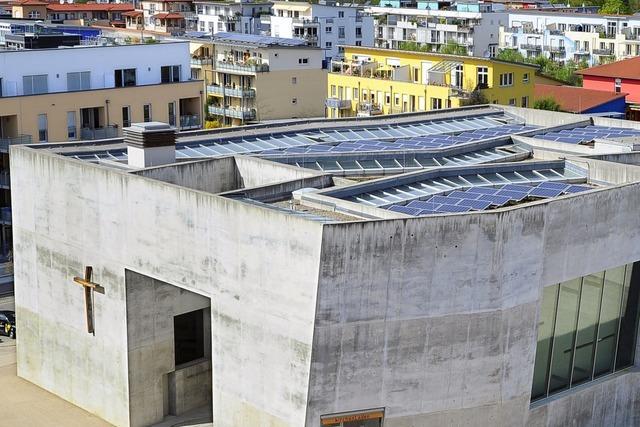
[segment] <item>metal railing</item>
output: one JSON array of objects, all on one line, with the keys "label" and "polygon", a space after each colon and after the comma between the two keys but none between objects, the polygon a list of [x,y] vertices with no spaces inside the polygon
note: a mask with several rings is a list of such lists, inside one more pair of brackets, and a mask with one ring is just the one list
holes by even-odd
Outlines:
[{"label": "metal railing", "polygon": [[20,135],[13,137],[8,137],[0,138],[0,150],[7,151],[10,145],[28,144],[32,144],[32,137],[29,135]]},{"label": "metal railing", "polygon": [[200,65],[198,66],[207,65],[212,65],[213,61],[212,58],[191,58],[190,63],[193,65]]},{"label": "metal railing", "polygon": [[242,120],[255,120],[256,116],[256,110],[248,108],[243,109],[241,108],[236,109],[234,108],[225,108],[213,106],[209,106],[208,110],[210,114],[241,119]]},{"label": "metal railing", "polygon": [[520,48],[525,50],[534,51],[538,51],[542,50],[542,46],[540,45],[538,45],[526,43],[527,44],[520,44]]},{"label": "metal railing", "polygon": [[593,52],[593,54],[606,56],[611,56],[614,54],[612,49],[594,49]]},{"label": "metal railing", "polygon": [[207,88],[207,94],[216,94],[226,96],[241,98],[255,98],[255,89],[249,88],[234,88],[222,86],[210,85]]},{"label": "metal railing", "polygon": [[553,53],[558,53],[563,54],[566,52],[566,48],[563,46],[545,46],[544,49],[545,51]]},{"label": "metal railing", "polygon": [[183,115],[179,117],[180,123],[180,130],[195,129],[199,129],[200,127],[200,119],[198,115]]},{"label": "metal railing", "polygon": [[346,109],[350,109],[352,105],[352,101],[350,100],[341,99],[333,97],[325,99],[325,104],[328,109],[329,108]]},{"label": "metal railing", "polygon": [[249,73],[268,72],[270,67],[266,64],[248,64],[229,62],[220,61],[216,61],[216,69],[222,70],[226,70],[238,72]]},{"label": "metal railing", "polygon": [[114,138],[118,137],[118,127],[116,126],[110,125],[105,127],[99,128],[82,128],[80,134],[80,140],[93,140]]}]

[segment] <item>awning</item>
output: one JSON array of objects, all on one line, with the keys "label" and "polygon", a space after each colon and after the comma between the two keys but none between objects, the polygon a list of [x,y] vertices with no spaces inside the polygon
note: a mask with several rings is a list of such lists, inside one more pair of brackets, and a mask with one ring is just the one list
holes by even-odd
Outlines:
[{"label": "awning", "polygon": [[445,73],[449,72],[458,66],[463,65],[463,63],[459,61],[452,61],[447,60],[437,63],[436,65],[429,69],[429,72],[436,72]]}]

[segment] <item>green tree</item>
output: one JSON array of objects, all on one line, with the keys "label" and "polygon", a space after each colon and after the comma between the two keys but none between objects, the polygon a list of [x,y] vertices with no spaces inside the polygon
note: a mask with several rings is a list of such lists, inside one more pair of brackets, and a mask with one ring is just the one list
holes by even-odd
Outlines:
[{"label": "green tree", "polygon": [[598,13],[605,14],[629,14],[630,12],[629,4],[623,0],[605,0],[600,9]]},{"label": "green tree", "polygon": [[469,98],[462,101],[462,106],[479,105],[488,104],[489,100],[483,92],[483,91],[479,89],[474,89],[470,94]]},{"label": "green tree", "polygon": [[513,62],[525,62],[524,56],[516,49],[503,49],[496,55],[496,59],[504,61]]},{"label": "green tree", "polygon": [[440,48],[439,53],[456,55],[465,56],[469,53],[466,47],[450,40],[449,42]]},{"label": "green tree", "polygon": [[556,102],[554,98],[550,97],[546,97],[548,98],[543,98],[535,100],[533,104],[533,108],[536,109],[554,111],[560,111],[560,105]]}]

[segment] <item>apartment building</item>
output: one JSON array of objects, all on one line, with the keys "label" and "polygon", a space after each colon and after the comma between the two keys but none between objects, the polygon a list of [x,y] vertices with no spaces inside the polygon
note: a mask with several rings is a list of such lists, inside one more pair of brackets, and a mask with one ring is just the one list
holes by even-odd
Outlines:
[{"label": "apartment building", "polygon": [[322,68],[323,50],[306,45],[302,39],[288,39],[236,33],[219,33],[213,39],[213,68],[211,78],[207,78],[207,107],[210,117],[226,125],[238,125],[250,122],[299,117],[324,117],[324,102],[326,87],[326,70]]},{"label": "apartment building", "polygon": [[189,30],[195,30],[197,27],[197,17],[193,9],[193,4],[191,0],[142,0],[138,2],[139,7],[124,14],[125,18],[125,27],[131,30],[150,31],[163,34],[180,35]]},{"label": "apartment building", "polygon": [[640,17],[635,15],[627,16],[616,16],[587,13],[568,13],[520,10],[507,12],[482,14],[482,23],[477,29],[476,43],[485,47],[490,56],[495,56],[500,49],[516,49],[527,58],[542,55],[559,62],[570,60],[580,62],[584,61],[591,65],[601,64],[640,55]]},{"label": "apartment building", "polygon": [[261,16],[270,15],[272,2],[239,2],[205,1],[195,1],[195,3],[198,25],[198,31],[207,33],[211,35],[221,32],[238,32],[246,34],[259,34],[263,30],[268,30],[261,25]]},{"label": "apartment building", "polygon": [[305,40],[311,45],[324,49],[326,61],[342,56],[342,45],[367,46],[374,46],[374,20],[361,6],[347,5],[314,4],[290,1],[274,1],[270,18],[270,33],[272,37],[301,38]]},{"label": "apartment building", "polygon": [[374,48],[345,47],[345,61],[332,61],[328,79],[328,90],[326,104],[328,117],[367,116],[455,108],[465,104],[474,90],[480,91],[490,103],[525,107],[529,107],[533,99],[534,75],[537,67],[525,64],[510,63],[483,58]]},{"label": "apartment building", "polygon": [[169,43],[110,46],[93,46],[59,49],[0,51],[0,148],[15,143],[49,142],[75,140],[91,140],[120,136],[123,128],[134,122],[161,120],[181,129],[199,128],[202,97],[202,82],[190,80],[189,45],[186,41]]},{"label": "apartment building", "polygon": [[380,48],[399,49],[404,42],[413,42],[425,47],[431,51],[436,52],[450,42],[465,47],[469,55],[480,54],[474,51],[474,29],[480,22],[482,14],[478,11],[460,10],[440,10],[380,7],[373,7],[369,9],[375,20],[375,45]]}]

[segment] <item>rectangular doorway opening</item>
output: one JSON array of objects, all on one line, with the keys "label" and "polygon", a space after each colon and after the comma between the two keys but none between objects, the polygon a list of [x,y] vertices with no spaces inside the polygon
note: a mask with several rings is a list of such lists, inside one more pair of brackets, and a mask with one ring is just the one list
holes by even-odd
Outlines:
[{"label": "rectangular doorway opening", "polygon": [[175,357],[175,367],[204,358],[205,352],[204,344],[205,342],[205,336],[203,324],[204,320],[204,310],[201,309],[179,315],[174,317],[174,335]]}]

